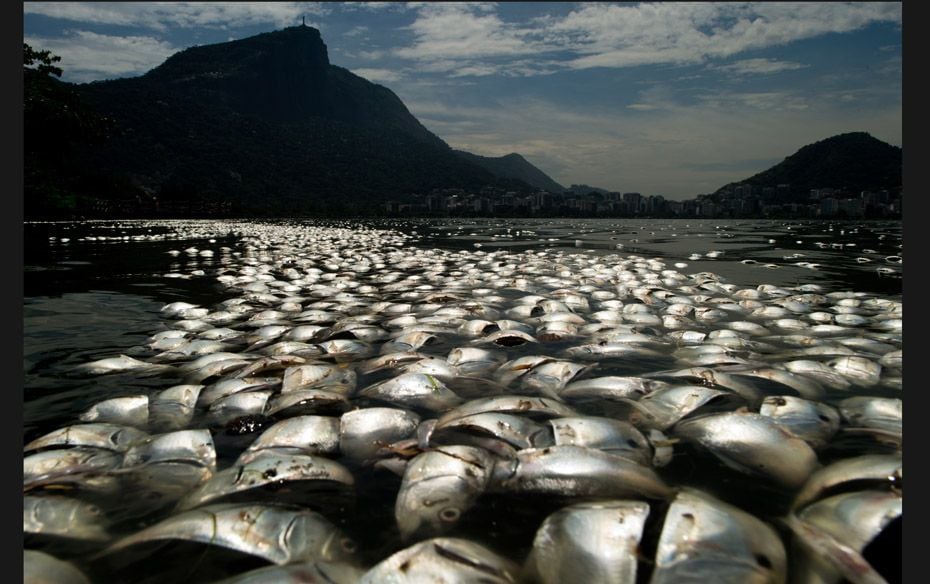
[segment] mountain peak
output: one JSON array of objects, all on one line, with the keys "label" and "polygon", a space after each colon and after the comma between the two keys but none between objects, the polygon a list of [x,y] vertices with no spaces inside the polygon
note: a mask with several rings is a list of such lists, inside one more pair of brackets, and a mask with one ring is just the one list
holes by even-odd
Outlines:
[{"label": "mountain peak", "polygon": [[188,81],[198,79],[220,79],[243,74],[257,75],[265,72],[286,71],[291,73],[323,72],[329,65],[328,51],[318,29],[303,24],[228,42],[190,47],[171,56],[161,65],[146,74],[149,78]]}]

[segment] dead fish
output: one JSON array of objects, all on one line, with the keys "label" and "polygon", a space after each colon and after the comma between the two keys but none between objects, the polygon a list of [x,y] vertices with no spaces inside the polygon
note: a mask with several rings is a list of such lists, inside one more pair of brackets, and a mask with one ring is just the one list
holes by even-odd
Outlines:
[{"label": "dead fish", "polygon": [[530,493],[569,496],[608,497],[639,497],[666,499],[673,495],[673,491],[650,467],[639,464],[621,456],[592,448],[571,445],[519,450],[515,461],[503,461],[496,470],[490,487],[499,492]]},{"label": "dead fish", "polygon": [[338,584],[356,584],[366,570],[346,562],[310,561],[278,566],[277,565],[254,569],[221,581],[216,584],[311,584],[315,583]]},{"label": "dead fish", "polygon": [[343,455],[358,462],[375,458],[382,446],[415,436],[420,416],[411,411],[395,408],[372,407],[347,412],[342,415],[339,422],[339,448]]},{"label": "dead fish", "polygon": [[785,583],[787,578],[787,555],[778,533],[769,525],[740,509],[694,489],[686,488],[679,492],[666,514],[655,557],[655,566],[651,581],[655,584],[688,581],[704,581],[746,583]]},{"label": "dead fish", "polygon": [[771,419],[760,414],[748,412],[729,412],[707,415],[679,422],[673,429],[673,434],[701,445],[728,466],[740,472],[762,477],[786,489],[794,490],[799,489],[819,465],[817,456],[807,443],[787,432]]},{"label": "dead fish", "polygon": [[296,366],[306,363],[306,359],[295,355],[282,355],[273,357],[264,357],[254,360],[248,365],[240,369],[236,372],[235,376],[240,378],[251,377],[260,374],[284,370]]},{"label": "dead fish", "polygon": [[566,582],[583,582],[590,584],[621,582],[635,583],[638,565],[638,548],[649,512],[649,505],[643,501],[620,500],[607,500],[594,502],[578,503],[564,507],[547,517],[536,531],[531,552],[524,566],[524,574],[529,580],[543,584],[558,584]]},{"label": "dead fish", "polygon": [[736,394],[726,391],[695,385],[674,385],[651,392],[638,400],[626,398],[618,398],[618,400],[631,405],[634,409],[629,420],[639,427],[649,429],[665,430],[701,407],[713,401],[721,402],[725,400],[743,401]]},{"label": "dead fish", "polygon": [[142,361],[126,355],[119,355],[118,357],[101,359],[87,363],[78,365],[74,368],[74,372],[83,375],[100,375],[112,373],[119,373],[129,371],[135,371],[142,375],[156,375],[175,371],[173,366],[165,364],[155,364]]},{"label": "dead fish", "polygon": [[149,399],[149,422],[152,428],[162,431],[180,430],[188,425],[192,420],[199,397],[204,386],[197,384],[186,384],[173,386],[158,393]]},{"label": "dead fish", "polygon": [[870,428],[891,432],[900,435],[902,431],[902,425],[903,403],[901,399],[895,398],[886,398],[871,396],[855,396],[840,401],[838,407],[843,418],[850,426]]},{"label": "dead fish", "polygon": [[518,379],[518,386],[520,390],[538,394],[555,399],[560,399],[559,392],[569,382],[576,377],[591,369],[592,365],[585,365],[564,360],[552,359],[540,363],[534,366]]},{"label": "dead fish", "polygon": [[[555,445],[574,445],[594,448],[629,458],[635,462],[649,466],[652,460],[652,447],[644,435],[632,424],[623,420],[594,416],[579,416],[552,419],[547,422],[552,428],[553,441]],[[533,446],[545,446],[540,443]]]},{"label": "dead fish", "polygon": [[842,576],[852,582],[874,584],[886,582],[861,554],[865,547],[893,520],[900,516],[902,511],[902,501],[900,493],[867,490],[839,494],[811,504],[786,518],[786,522],[794,534],[796,547],[799,552],[795,557],[799,574],[809,577],[811,572],[818,575],[821,581],[839,580]]},{"label": "dead fish", "polygon": [[438,424],[445,424],[452,420],[463,417],[486,412],[509,413],[525,415],[532,417],[563,417],[579,415],[577,411],[569,406],[550,398],[510,395],[503,395],[484,398],[476,398],[446,412],[439,417]]},{"label": "dead fish", "polygon": [[879,488],[883,485],[887,488],[898,488],[903,478],[902,458],[900,454],[867,454],[837,461],[816,471],[811,476],[796,496],[792,507],[798,509],[819,498],[826,492],[841,484],[848,483],[858,484],[866,481],[874,483],[873,488]]},{"label": "dead fish", "polygon": [[397,552],[375,565],[363,575],[357,584],[411,584],[425,582],[441,582],[451,584],[464,584],[470,582],[492,584],[513,584],[517,579],[520,568],[516,563],[473,541],[458,538],[438,537],[420,542]]},{"label": "dead fish", "polygon": [[103,551],[108,555],[137,544],[166,540],[184,540],[222,547],[258,557],[278,565],[307,561],[338,561],[350,559],[356,546],[336,527],[320,514],[310,510],[249,503],[241,504],[232,503],[211,505],[174,515],[155,524],[123,538]]},{"label": "dead fish", "polygon": [[207,415],[215,424],[223,426],[232,420],[241,416],[265,413],[265,408],[273,392],[269,390],[257,390],[237,393],[222,398],[214,402],[208,409]]},{"label": "dead fish", "polygon": [[234,378],[223,379],[202,388],[198,396],[196,405],[200,407],[209,407],[218,401],[232,395],[243,392],[275,389],[282,381],[277,377],[249,377],[245,378],[233,377]]},{"label": "dead fish", "polygon": [[102,400],[78,416],[80,420],[86,422],[112,423],[143,428],[147,426],[149,415],[149,399],[147,395],[136,395]]},{"label": "dead fish", "polygon": [[476,347],[458,347],[453,349],[448,353],[447,360],[450,365],[454,366],[460,374],[468,376],[480,376],[495,370],[506,361],[506,354],[501,351]]},{"label": "dead fish", "polygon": [[121,466],[120,473],[129,484],[131,489],[138,493],[156,493],[162,502],[175,501],[209,479],[216,471],[216,453],[211,433],[203,428],[195,430],[180,430],[152,436],[134,446],[126,453]]},{"label": "dead fish", "polygon": [[[47,450],[30,455],[23,459],[23,483],[24,491],[43,486],[64,483],[75,484],[84,488],[109,492],[118,487],[114,477],[108,476],[108,472],[117,468],[122,460],[122,454],[106,449],[77,446],[65,449]],[[90,477],[99,476],[99,480],[90,480]]]},{"label": "dead fish", "polygon": [[443,435],[454,431],[457,439],[460,432],[476,433],[489,436],[503,441],[517,449],[549,446],[553,444],[551,428],[536,423],[526,417],[498,412],[484,412],[455,418],[441,423],[437,422],[431,430],[433,437],[441,443]]},{"label": "dead fish", "polygon": [[349,408],[349,401],[345,394],[332,391],[328,389],[299,389],[286,393],[282,393],[269,398],[263,412],[266,416],[286,417],[302,415],[321,414],[329,415],[343,412]]},{"label": "dead fish", "polygon": [[133,444],[148,436],[147,433],[130,426],[106,423],[89,423],[67,426],[51,432],[31,441],[23,447],[25,452],[54,447],[71,446],[81,446],[111,450],[122,453],[129,449]]},{"label": "dead fish", "polygon": [[882,366],[877,362],[862,356],[854,355],[849,356],[844,356],[828,361],[828,365],[834,370],[856,384],[862,386],[867,387],[876,385],[879,381],[881,376]]},{"label": "dead fish", "polygon": [[602,376],[572,381],[559,391],[559,397],[566,399],[594,397],[599,398],[623,398],[638,399],[658,389],[671,386],[667,382],[639,377],[613,376]]},{"label": "dead fish", "polygon": [[414,373],[406,373],[370,386],[360,391],[359,395],[378,399],[403,407],[419,408],[435,412],[442,412],[462,403],[462,399],[447,387],[438,379],[428,374]]},{"label": "dead fish", "polygon": [[240,456],[237,462],[246,463],[255,455],[266,449],[273,449],[278,452],[283,453],[288,452],[296,454],[333,454],[338,451],[340,439],[340,421],[338,417],[306,415],[289,418],[276,423],[262,433]]},{"label": "dead fish", "polygon": [[300,389],[318,388],[348,395],[355,389],[357,377],[353,369],[330,363],[311,363],[301,365],[289,366],[285,371],[282,381],[281,392],[288,393]]},{"label": "dead fish", "polygon": [[90,584],[88,577],[70,562],[64,561],[42,551],[23,549],[23,584]]},{"label": "dead fish", "polygon": [[232,466],[216,473],[209,479],[182,499],[178,505],[178,510],[184,510],[215,501],[245,491],[259,488],[270,485],[283,484],[293,485],[298,482],[306,486],[331,488],[335,484],[351,487],[354,483],[354,477],[343,465],[323,457],[311,455],[292,454],[271,449],[263,449],[247,457],[245,462],[238,462]]},{"label": "dead fish", "polygon": [[490,478],[493,466],[492,456],[483,449],[460,445],[452,445],[433,448],[416,456],[407,464],[395,504],[395,516],[402,538],[407,540],[438,535],[451,529],[484,491]]},{"label": "dead fish", "polygon": [[793,435],[807,442],[812,448],[816,449],[824,447],[838,430],[840,423],[840,414],[835,408],[823,403],[790,396],[769,396],[764,399],[758,413],[771,418]]},{"label": "dead fish", "polygon": [[85,541],[104,542],[110,539],[109,522],[100,507],[82,500],[58,495],[37,496],[25,495],[23,499],[23,533]]}]

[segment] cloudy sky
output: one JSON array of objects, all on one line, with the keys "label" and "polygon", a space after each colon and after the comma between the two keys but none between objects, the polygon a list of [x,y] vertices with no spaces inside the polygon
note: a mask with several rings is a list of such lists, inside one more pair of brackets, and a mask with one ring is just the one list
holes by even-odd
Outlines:
[{"label": "cloudy sky", "polygon": [[844,132],[865,131],[886,142],[902,146],[902,6],[900,2],[611,3],[245,2],[24,2],[24,42],[62,56],[63,80],[81,82],[140,75],[186,47],[229,41],[305,22],[320,29],[332,63],[393,90],[422,123],[452,146],[490,157],[518,152],[564,186],[581,183],[623,192],[632,191],[674,199],[690,198],[769,168],[804,145]]}]

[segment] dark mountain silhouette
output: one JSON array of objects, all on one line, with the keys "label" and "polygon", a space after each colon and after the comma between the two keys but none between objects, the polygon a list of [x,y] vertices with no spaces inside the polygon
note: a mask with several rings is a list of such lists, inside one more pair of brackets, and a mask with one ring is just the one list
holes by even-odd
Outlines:
[{"label": "dark mountain silhouette", "polygon": [[[298,26],[234,41],[185,49],[141,77],[66,86],[118,129],[104,143],[74,147],[54,186],[44,182],[26,213],[51,212],[40,204],[50,192],[74,194],[70,199],[80,212],[146,207],[168,212],[248,214],[373,213],[386,199],[409,199],[412,194],[448,187],[475,189],[490,186],[525,192],[533,189],[526,183],[506,174],[497,174],[464,158],[421,124],[392,91],[329,63],[327,51],[317,28]],[[32,184],[26,183],[27,202]]]},{"label": "dark mountain silhouette", "polygon": [[[902,149],[879,140],[865,132],[852,132],[834,136],[803,147],[777,165],[737,183],[731,183],[716,191],[720,193],[740,184],[751,184],[756,192],[763,192],[764,187],[774,187],[768,198],[783,199],[779,202],[807,200],[811,189],[830,188],[856,195],[863,190],[892,189],[902,186]],[[779,190],[777,185],[788,185]]]},{"label": "dark mountain silhouette", "polygon": [[532,186],[554,193],[561,193],[566,189],[556,182],[538,168],[533,165],[518,153],[513,153],[499,157],[488,157],[477,155],[464,151],[456,150],[457,154],[500,177],[510,178],[520,180]]}]

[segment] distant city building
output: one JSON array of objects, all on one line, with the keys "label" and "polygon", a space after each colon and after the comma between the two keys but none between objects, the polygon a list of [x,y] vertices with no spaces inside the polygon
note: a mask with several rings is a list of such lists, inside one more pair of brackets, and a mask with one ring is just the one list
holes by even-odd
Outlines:
[{"label": "distant city building", "polygon": [[630,213],[635,214],[639,214],[641,210],[642,200],[642,195],[637,192],[628,192],[622,194],[623,201],[627,206]]}]

